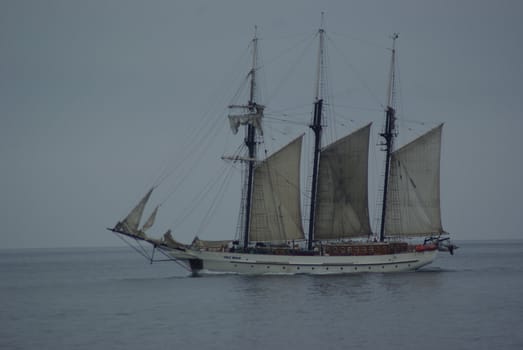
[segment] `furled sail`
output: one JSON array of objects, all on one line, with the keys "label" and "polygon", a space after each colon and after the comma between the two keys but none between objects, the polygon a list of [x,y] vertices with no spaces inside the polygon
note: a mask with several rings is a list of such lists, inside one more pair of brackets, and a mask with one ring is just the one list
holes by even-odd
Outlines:
[{"label": "furled sail", "polygon": [[302,135],[257,165],[255,169],[249,236],[251,241],[284,241],[296,239],[304,239],[301,219],[300,200],[300,168],[301,148],[303,135]]},{"label": "furled sail", "polygon": [[144,224],[142,228],[143,233],[154,225],[155,220],[159,207],[160,206],[156,206],[156,207]]},{"label": "furled sail", "polygon": [[338,239],[342,238],[367,236],[371,233],[368,208],[368,159],[370,128],[371,123],[337,141],[321,150],[318,180],[318,185],[315,218],[314,238],[319,240],[324,239]]},{"label": "furled sail", "polygon": [[172,248],[181,248],[185,247],[185,245],[177,241],[173,238],[171,230],[169,229],[163,236],[162,240],[163,244],[164,244]]},{"label": "furled sail", "polygon": [[227,240],[201,240],[197,237],[195,237],[191,243],[191,247],[199,249],[208,249],[216,251],[220,250],[222,251],[226,251],[231,243],[231,241]]},{"label": "furled sail", "polygon": [[262,126],[262,120],[263,114],[259,111],[255,113],[244,114],[240,115],[230,115],[228,116],[231,129],[233,134],[237,134],[240,125],[245,125],[249,124],[254,126],[263,135]]},{"label": "furled sail", "polygon": [[428,234],[443,233],[440,208],[440,161],[442,124],[392,153],[390,168],[390,174],[388,186],[387,205],[385,221],[385,235],[390,236],[424,236]]},{"label": "furled sail", "polygon": [[149,199],[154,188],[153,186],[140,201],[131,211],[123,221],[118,223],[115,229],[122,230],[128,233],[138,234],[139,232],[138,228],[145,206]]}]

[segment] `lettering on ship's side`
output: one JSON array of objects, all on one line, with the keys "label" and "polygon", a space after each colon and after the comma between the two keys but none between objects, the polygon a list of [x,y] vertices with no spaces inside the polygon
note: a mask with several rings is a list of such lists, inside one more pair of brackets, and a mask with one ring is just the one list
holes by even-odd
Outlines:
[{"label": "lettering on ship's side", "polygon": [[224,259],[235,260],[241,260],[242,258],[238,256],[224,256]]}]

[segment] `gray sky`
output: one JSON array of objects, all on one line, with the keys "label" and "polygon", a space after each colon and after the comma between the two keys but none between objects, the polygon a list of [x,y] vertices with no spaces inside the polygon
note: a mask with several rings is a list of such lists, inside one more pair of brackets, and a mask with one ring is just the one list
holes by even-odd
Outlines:
[{"label": "gray sky", "polygon": [[[165,183],[165,192],[153,195],[152,202],[161,202],[180,178],[188,177],[184,187],[176,191],[162,207],[154,234],[159,236],[189,210],[186,220],[175,227],[175,238],[189,242],[197,231],[206,239],[232,238],[236,225],[240,183],[231,183],[212,220],[198,230],[213,197],[206,197],[201,206],[191,209],[191,201],[223,165],[218,157],[240,144],[243,137],[230,135],[224,112],[248,63],[248,45],[255,23],[259,28],[261,55],[267,67],[261,86],[272,110],[299,104],[312,106],[314,46],[306,52],[312,57],[302,60],[292,79],[283,79],[290,68],[277,68],[286,56],[284,49],[315,35],[321,11],[325,11],[325,27],[335,46],[329,48],[329,58],[344,57],[350,64],[341,65],[341,71],[331,71],[336,101],[342,107],[336,112],[347,117],[349,131],[373,120],[378,128],[383,118],[380,105],[385,98],[391,32],[399,32],[400,116],[404,121],[400,140],[407,140],[439,122],[445,122],[442,159],[442,206],[444,227],[457,239],[521,238],[523,185],[523,162],[521,141],[523,98],[523,44],[522,1],[406,1],[372,0],[358,1],[140,1],[128,0],[58,1],[1,0],[0,6],[0,158],[2,165],[0,215],[2,248],[120,245],[119,240],[104,230],[121,218],[137,202],[164,167],[178,163],[187,151],[200,162],[189,160]],[[205,155],[190,147],[203,132],[216,129],[206,146],[211,150]],[[267,126],[276,136],[281,123]],[[296,130],[283,128],[284,133],[293,134]],[[239,178],[236,170],[230,182]]]}]

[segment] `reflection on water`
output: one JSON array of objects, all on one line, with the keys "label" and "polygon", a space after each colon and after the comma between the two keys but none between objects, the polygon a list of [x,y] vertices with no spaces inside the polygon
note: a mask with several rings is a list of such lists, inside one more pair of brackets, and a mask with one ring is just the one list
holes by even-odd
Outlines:
[{"label": "reflection on water", "polygon": [[369,303],[383,299],[404,300],[414,292],[423,295],[430,295],[433,291],[441,287],[445,280],[445,270],[439,267],[433,267],[418,272],[408,273],[336,275],[269,275],[263,276],[231,275],[218,277],[230,281],[232,292],[243,302],[248,303],[261,304],[269,302],[274,305],[280,303],[296,303],[298,299],[305,299],[309,301],[336,300],[343,301],[343,304],[350,303]]}]

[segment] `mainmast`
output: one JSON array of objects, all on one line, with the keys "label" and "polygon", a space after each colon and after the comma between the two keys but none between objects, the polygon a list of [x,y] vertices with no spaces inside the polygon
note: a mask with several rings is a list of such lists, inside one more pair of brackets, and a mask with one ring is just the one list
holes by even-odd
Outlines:
[{"label": "mainmast", "polygon": [[392,49],[390,73],[390,78],[388,86],[385,127],[383,132],[379,135],[384,138],[384,143],[386,155],[385,164],[385,169],[384,184],[380,231],[380,242],[383,242],[385,238],[385,234],[384,230],[386,217],[386,211],[388,192],[388,183],[390,168],[390,160],[394,142],[394,137],[396,136],[395,127],[395,111],[394,107],[395,69],[395,44],[396,40],[399,36],[397,32],[392,35],[393,44]]},{"label": "mainmast", "polygon": [[[254,170],[254,165],[256,154],[256,128],[253,122],[248,122],[246,126],[246,134],[244,142],[248,149],[247,172],[247,189],[245,205],[245,221],[243,243],[244,250],[247,249],[249,242],[249,233],[251,214],[252,193]],[[256,83],[257,57],[257,46],[258,42],[257,33],[257,27],[255,26],[254,38],[252,40],[252,65],[249,73],[250,79],[249,101],[246,107],[249,116],[259,117],[263,112],[263,106],[257,104],[255,99]]]},{"label": "mainmast", "polygon": [[314,155],[312,173],[311,198],[310,209],[308,239],[308,249],[312,251],[312,246],[314,238],[315,217],[317,190],[319,161],[321,144],[322,124],[322,112],[323,100],[321,96],[321,86],[323,77],[324,59],[324,40],[323,17],[323,12],[322,14],[322,22],[318,32],[319,36],[318,64],[317,66],[316,77],[315,96],[313,121],[310,127],[314,132],[315,137],[314,148]]}]

